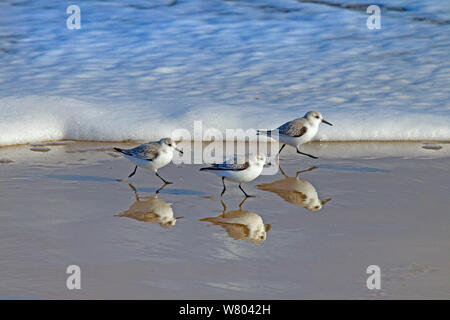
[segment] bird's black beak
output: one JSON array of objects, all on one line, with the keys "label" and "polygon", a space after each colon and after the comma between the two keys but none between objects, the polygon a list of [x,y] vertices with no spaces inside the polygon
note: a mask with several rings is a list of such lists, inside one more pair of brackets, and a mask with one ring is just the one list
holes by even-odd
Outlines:
[{"label": "bird's black beak", "polygon": [[183,154],[183,151],[177,148],[174,149],[177,151],[181,154]]},{"label": "bird's black beak", "polygon": [[331,126],[333,126],[331,123],[323,119],[322,118],[322,122]]}]

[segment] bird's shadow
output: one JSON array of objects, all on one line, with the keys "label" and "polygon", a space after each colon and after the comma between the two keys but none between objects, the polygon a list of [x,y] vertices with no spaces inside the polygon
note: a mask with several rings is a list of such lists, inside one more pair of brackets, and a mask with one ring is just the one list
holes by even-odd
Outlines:
[{"label": "bird's shadow", "polygon": [[[113,178],[97,176],[81,175],[52,174],[42,176],[46,178],[62,180],[69,181],[92,182],[118,182],[118,180]],[[190,189],[186,189],[168,188],[163,184],[164,188],[160,187],[147,187],[139,188],[140,192],[150,193],[154,193],[158,192],[159,193],[181,195],[194,195],[203,196],[207,195],[207,193],[195,190]]]},{"label": "bird's shadow", "polygon": [[161,193],[165,194],[186,195],[194,195],[203,196],[207,195],[207,193],[195,190],[185,189],[181,189],[165,188],[161,189],[161,187],[157,188],[151,187],[144,187],[139,189],[140,192],[149,193]]},{"label": "bird's shadow", "polygon": [[362,167],[347,165],[317,165],[318,168],[335,170],[338,171],[348,171],[367,172],[382,172],[387,173],[385,172],[390,172],[390,170],[376,168],[370,167]]},{"label": "bird's shadow", "polygon": [[75,175],[55,174],[48,174],[50,175],[45,175],[42,177],[46,178],[63,180],[70,181],[83,181],[100,182],[104,182],[108,181],[109,182],[113,182],[117,181],[117,180],[113,178],[96,176],[80,175]]}]

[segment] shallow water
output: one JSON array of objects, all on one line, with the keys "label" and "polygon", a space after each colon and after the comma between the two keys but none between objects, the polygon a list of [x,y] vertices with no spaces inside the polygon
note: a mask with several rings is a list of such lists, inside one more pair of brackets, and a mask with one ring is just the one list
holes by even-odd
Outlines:
[{"label": "shallow water", "polygon": [[317,138],[323,140],[450,140],[449,74],[450,32],[449,3],[442,1],[378,1],[382,8],[382,30],[368,30],[366,26],[367,14],[359,1],[299,1],[291,0],[191,1],[181,0],[135,1],[131,4],[115,1],[78,1],[81,11],[81,30],[66,29],[66,3],[7,0],[0,3],[0,145],[64,139],[121,141],[126,140],[150,140],[170,135],[174,129],[185,128],[193,132],[194,121],[201,120],[205,128],[273,128],[312,109],[318,109],[335,127],[321,129]]},{"label": "shallow water", "polygon": [[[202,165],[169,166],[159,171],[162,176],[175,182],[159,192],[156,204],[153,199],[160,182],[151,172],[139,170],[130,181],[136,192],[126,183],[113,180],[128,175],[133,168],[126,159],[110,157],[107,151],[111,145],[88,143],[61,143],[45,153],[35,153],[24,146],[1,148],[2,156],[15,162],[0,164],[0,260],[0,297],[5,298],[125,298],[147,299],[156,298],[289,299],[312,298],[366,299],[430,298],[448,299],[450,295],[449,241],[448,232],[450,221],[448,215],[449,175],[447,145],[439,150],[426,150],[416,143],[379,146],[347,143],[322,145],[329,156],[316,160],[297,156],[293,150],[286,148],[281,163],[284,174],[262,176],[244,187],[247,192],[256,196],[245,201],[237,186],[230,183],[221,203],[218,197],[222,188],[220,179],[214,175],[197,171]],[[366,288],[366,267],[373,264],[379,265],[382,272],[381,291],[373,292]],[[66,267],[73,264],[81,267],[81,291],[66,290]],[[142,215],[139,205],[170,218],[169,205],[174,218],[179,218],[172,228],[163,227],[153,214]],[[377,150],[395,150],[399,153],[388,157],[376,154]],[[251,238],[264,224],[265,240]],[[319,210],[313,208],[318,201],[326,201]],[[346,150],[359,150],[360,154],[347,155]],[[296,171],[319,167],[301,173],[295,179]],[[240,219],[240,224],[223,219]]]}]

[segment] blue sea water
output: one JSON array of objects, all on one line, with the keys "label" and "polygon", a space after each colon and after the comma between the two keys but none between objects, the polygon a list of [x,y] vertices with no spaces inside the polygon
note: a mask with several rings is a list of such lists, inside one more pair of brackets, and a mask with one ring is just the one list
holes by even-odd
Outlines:
[{"label": "blue sea water", "polygon": [[[62,139],[112,141],[125,140],[150,140],[170,135],[175,129],[184,128],[192,131],[195,121],[202,121],[205,128],[273,128],[310,110],[319,110],[334,127],[322,126],[316,139],[323,140],[450,140],[450,2],[438,0],[420,1],[403,0],[395,1],[380,0],[376,2],[381,8],[381,30],[368,30],[367,25],[366,1],[239,0],[51,1],[7,0],[0,2],[0,145]],[[81,30],[68,30],[66,8],[72,4],[79,5],[81,12]]]}]

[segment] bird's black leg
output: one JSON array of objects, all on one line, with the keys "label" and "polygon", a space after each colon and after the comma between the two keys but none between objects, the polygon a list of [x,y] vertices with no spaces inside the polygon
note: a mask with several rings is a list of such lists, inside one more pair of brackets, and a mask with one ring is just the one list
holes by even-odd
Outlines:
[{"label": "bird's black leg", "polygon": [[283,144],[281,148],[280,147],[279,151],[277,155],[279,155],[283,149],[286,145],[287,144]]},{"label": "bird's black leg", "polygon": [[221,192],[221,197],[222,197],[226,190],[225,181],[224,183],[225,177],[222,177],[223,189],[222,194]]},{"label": "bird's black leg", "polygon": [[131,176],[135,175],[137,168],[137,166],[135,166],[135,168],[133,172],[128,176],[128,178],[133,177]]},{"label": "bird's black leg", "polygon": [[157,172],[155,172],[156,176],[157,176],[166,184],[173,184],[173,182],[170,182],[161,177]]},{"label": "bird's black leg", "polygon": [[246,197],[255,197],[251,195],[249,195],[245,192],[241,186],[241,184],[239,184],[239,187],[242,192],[243,192]]},{"label": "bird's black leg", "polygon": [[[281,148],[280,148],[278,153],[274,156],[274,161],[276,157],[279,156],[279,155],[285,146],[287,144],[283,144]],[[266,166],[270,166],[272,165],[271,161],[270,163],[267,163]]]},{"label": "bird's black leg", "polygon": [[317,159],[318,157],[305,153],[301,152],[298,148],[297,146],[297,153],[304,155],[305,155],[314,159]]}]

